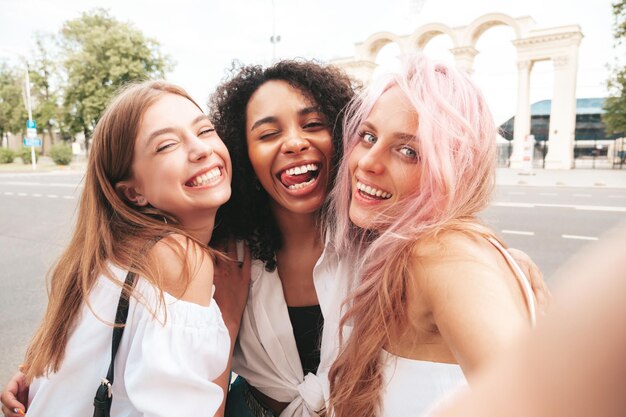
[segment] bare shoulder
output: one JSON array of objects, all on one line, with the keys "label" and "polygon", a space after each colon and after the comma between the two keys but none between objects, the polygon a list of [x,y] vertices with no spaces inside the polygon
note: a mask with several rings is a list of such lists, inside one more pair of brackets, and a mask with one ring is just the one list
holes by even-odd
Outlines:
[{"label": "bare shoulder", "polygon": [[486,271],[500,271],[501,266],[499,260],[501,256],[497,249],[484,237],[458,231],[446,231],[435,236],[417,241],[413,251],[411,261],[417,270],[422,272],[421,276],[427,278],[435,276],[439,281],[442,277],[459,277],[459,268],[463,269],[468,268],[472,269],[477,268]]},{"label": "bare shoulder", "polygon": [[206,250],[195,242],[182,235],[174,234],[164,237],[151,248],[151,256],[155,260],[157,269],[159,273],[163,290],[180,299],[202,305],[209,305],[212,296],[213,276],[214,271],[213,260]]},{"label": "bare shoulder", "polygon": [[517,304],[523,305],[522,295],[516,278],[505,259],[498,249],[486,238],[477,234],[454,231],[446,231],[416,244],[411,261],[415,275],[415,279],[420,289],[436,304],[443,301],[442,297],[449,297],[454,294],[460,298],[483,297],[489,294],[501,296],[506,293],[508,299],[514,298]]},{"label": "bare shoulder", "polygon": [[512,341],[521,330],[527,326],[528,322],[527,310],[523,295],[516,278],[498,249],[483,236],[460,232],[445,232],[428,241],[422,242],[416,245],[411,261],[414,266],[415,281],[421,292],[424,302],[430,310],[434,323],[450,350],[466,372],[471,372]]}]

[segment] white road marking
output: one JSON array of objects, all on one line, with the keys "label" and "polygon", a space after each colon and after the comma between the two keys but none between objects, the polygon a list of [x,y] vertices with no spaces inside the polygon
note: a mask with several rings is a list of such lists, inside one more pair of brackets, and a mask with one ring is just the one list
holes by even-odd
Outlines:
[{"label": "white road marking", "polygon": [[80,188],[84,187],[80,184],[72,183],[46,183],[32,182],[10,181],[1,181],[0,185],[21,186],[33,186],[56,187],[65,187]]},{"label": "white road marking", "polygon": [[502,230],[502,233],[505,234],[522,235],[529,236],[533,236],[536,234],[533,232],[525,231],[507,230]]},{"label": "white road marking", "polygon": [[609,195],[608,198],[609,198],[626,199],[626,195]]},{"label": "white road marking", "polygon": [[21,192],[17,193],[11,192],[3,192],[4,195],[10,196],[31,197],[38,197],[57,198],[61,198],[69,200],[77,199],[75,198],[77,197],[69,195],[61,196],[54,194],[49,194],[44,196],[44,195],[40,193],[36,193],[30,194]]},{"label": "white road marking", "polygon": [[567,239],[582,240],[593,241],[597,241],[598,239],[598,237],[583,236],[577,235],[570,235],[564,234],[563,233],[562,238]]},{"label": "white road marking", "polygon": [[554,204],[534,203],[526,203],[504,202],[495,202],[490,205],[498,207],[506,207],[529,208],[568,208],[577,210],[592,211],[624,212],[626,212],[626,207],[612,206],[601,206],[579,205]]}]

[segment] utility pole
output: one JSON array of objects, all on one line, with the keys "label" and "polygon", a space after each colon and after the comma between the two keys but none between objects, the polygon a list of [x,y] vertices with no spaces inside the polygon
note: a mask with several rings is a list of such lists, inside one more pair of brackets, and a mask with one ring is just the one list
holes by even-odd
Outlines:
[{"label": "utility pole", "polygon": [[274,63],[276,59],[276,45],[281,39],[280,35],[276,35],[276,26],[275,5],[274,0],[272,0],[272,36],[270,37],[270,41],[272,45],[272,63]]},{"label": "utility pole", "polygon": [[[26,104],[27,109],[28,113],[27,132],[27,136],[30,140],[31,148],[31,158],[32,166],[33,170],[36,170],[36,162],[35,147],[34,140],[36,136],[36,126],[33,120],[32,115],[32,107],[30,90],[29,67],[27,63],[27,68],[25,80]],[[31,133],[34,128],[34,135]]]}]

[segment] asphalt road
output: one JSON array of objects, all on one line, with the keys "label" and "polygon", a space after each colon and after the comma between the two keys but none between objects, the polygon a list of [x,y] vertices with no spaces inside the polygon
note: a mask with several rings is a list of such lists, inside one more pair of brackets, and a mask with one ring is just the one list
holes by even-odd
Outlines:
[{"label": "asphalt road", "polygon": [[[70,237],[80,190],[81,174],[48,173],[44,174],[0,174],[0,387],[4,384],[20,362],[26,346],[45,310],[46,300],[45,275]],[[601,238],[603,234],[626,218],[626,189],[555,187],[499,186],[496,191],[493,202],[481,216],[510,246],[526,251],[540,267],[551,285],[550,277],[566,261],[587,245]]]}]

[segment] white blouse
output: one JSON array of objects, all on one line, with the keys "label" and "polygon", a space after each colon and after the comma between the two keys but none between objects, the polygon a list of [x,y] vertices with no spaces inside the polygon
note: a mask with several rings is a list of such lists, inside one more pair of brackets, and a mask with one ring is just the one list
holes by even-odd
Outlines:
[{"label": "white blouse", "polygon": [[[207,307],[179,300],[164,292],[165,309],[159,303],[158,290],[144,280],[138,279],[134,292],[140,295],[141,303],[131,296],[126,327],[116,356],[111,415],[128,417],[143,416],[149,417],[182,415],[201,416],[213,416],[223,401],[223,390],[213,382],[226,369],[230,347],[230,337],[215,300]],[[106,376],[111,356],[112,328],[109,324],[114,320],[121,288],[105,276],[100,276],[89,294],[90,308],[84,303],[66,347],[64,359],[58,372],[34,380],[30,388],[28,416],[49,416],[84,417],[93,415],[93,399],[101,379]],[[114,276],[122,284],[128,272],[111,266]]]}]

